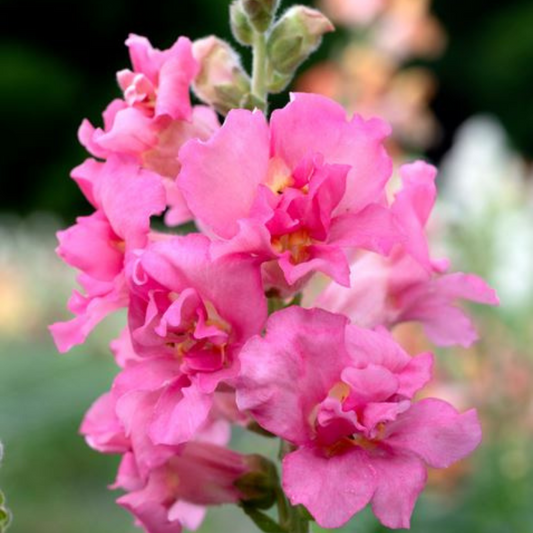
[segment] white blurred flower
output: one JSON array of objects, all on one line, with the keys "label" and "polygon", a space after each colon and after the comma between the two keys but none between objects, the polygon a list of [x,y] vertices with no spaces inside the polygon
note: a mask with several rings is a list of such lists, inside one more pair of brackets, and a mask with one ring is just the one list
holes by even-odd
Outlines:
[{"label": "white blurred flower", "polygon": [[448,251],[467,267],[472,262],[476,270],[483,269],[485,275],[499,293],[503,309],[518,311],[533,306],[533,198],[528,182],[527,169],[523,159],[509,147],[506,132],[495,118],[487,116],[477,116],[468,120],[459,130],[452,148],[441,164],[440,182],[441,186],[438,210],[440,216],[449,227],[447,242]]}]

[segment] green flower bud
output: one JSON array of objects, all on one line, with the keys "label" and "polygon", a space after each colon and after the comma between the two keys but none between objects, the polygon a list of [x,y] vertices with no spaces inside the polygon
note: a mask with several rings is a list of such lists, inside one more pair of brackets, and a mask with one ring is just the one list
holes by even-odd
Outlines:
[{"label": "green flower bud", "polygon": [[193,42],[193,53],[200,65],[200,71],[193,84],[193,89],[198,98],[213,107],[222,114],[227,114],[231,109],[238,108],[243,97],[250,92],[250,79],[241,65],[240,58],[230,45],[214,36],[205,38]]},{"label": "green flower bud", "polygon": [[233,36],[240,44],[247,46],[252,45],[253,41],[253,28],[250,23],[247,15],[244,10],[240,0],[235,0],[230,7],[230,23]]},{"label": "green flower bud", "polygon": [[319,45],[324,34],[334,30],[334,27],[328,18],[319,11],[303,6],[294,6],[284,13],[275,25],[268,39],[267,48],[269,59],[274,69],[281,74],[292,75],[298,67]]},{"label": "green flower bud", "polygon": [[266,32],[271,24],[279,4],[279,0],[241,0],[244,11],[248,17],[250,22],[256,30],[262,33]]},{"label": "green flower bud", "polygon": [[270,77],[268,81],[267,86],[269,93],[277,94],[285,90],[291,81],[293,76],[291,75],[282,74],[278,72],[274,71]]},{"label": "green flower bud", "polygon": [[236,487],[242,495],[242,500],[248,506],[261,509],[267,509],[271,507],[275,501],[276,492],[279,482],[276,467],[271,461],[260,455],[254,454],[246,456],[245,460],[248,468],[248,472],[239,478],[235,483]]}]

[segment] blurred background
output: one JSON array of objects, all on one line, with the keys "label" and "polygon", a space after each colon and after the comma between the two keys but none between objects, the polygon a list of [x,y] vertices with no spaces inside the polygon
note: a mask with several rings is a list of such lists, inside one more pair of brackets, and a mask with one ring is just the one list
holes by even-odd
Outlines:
[{"label": "blurred background", "polygon": [[[482,274],[498,291],[503,304],[497,309],[472,308],[482,339],[472,350],[439,350],[437,375],[432,392],[463,408],[478,407],[486,434],[483,446],[469,459],[446,471],[432,472],[430,486],[415,509],[412,526],[414,533],[530,533],[533,529],[533,271],[533,39],[533,2],[529,0],[470,0],[464,3],[441,0],[323,0],[319,6],[332,17],[338,29],[303,67],[293,89],[325,93],[365,116],[380,114],[392,123],[396,132],[388,145],[397,163],[419,155],[440,166],[440,199],[430,227],[435,254],[451,256],[454,269]],[[75,135],[84,116],[100,125],[100,112],[118,93],[114,73],[130,64],[123,43],[129,32],[145,35],[159,48],[169,47],[180,34],[194,39],[213,33],[231,40],[227,20],[228,0],[183,0],[170,3],[129,0],[49,1],[0,0],[0,114],[3,126],[0,208],[0,438],[5,446],[0,485],[14,514],[12,533],[123,533],[135,531],[129,516],[112,502],[118,495],[105,488],[114,478],[117,459],[92,452],[77,433],[84,411],[110,384],[116,369],[106,346],[119,329],[124,318],[108,321],[96,331],[86,345],[62,356],[56,352],[45,326],[68,316],[64,305],[74,285],[74,274],[54,256],[55,232],[91,210],[68,175],[86,156]],[[213,510],[201,531],[253,531],[254,526],[230,508]],[[362,512],[343,531],[370,533],[384,531],[369,512]],[[428,348],[418,331],[407,326],[398,334],[414,351]],[[244,450],[272,452],[269,443],[237,435],[236,446]],[[285,105],[286,93],[273,98],[273,107]]]}]

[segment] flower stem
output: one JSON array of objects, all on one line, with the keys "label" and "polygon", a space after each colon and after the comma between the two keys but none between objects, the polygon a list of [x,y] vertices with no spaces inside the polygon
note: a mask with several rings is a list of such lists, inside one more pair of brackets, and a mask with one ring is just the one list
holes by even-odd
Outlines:
[{"label": "flower stem", "polygon": [[259,101],[264,102],[265,108],[266,106],[268,93],[266,85],[267,79],[267,65],[266,42],[266,33],[265,33],[254,30],[253,53],[252,76],[252,93]]},{"label": "flower stem", "polygon": [[[277,499],[278,515],[280,526],[288,533],[309,533],[309,521],[304,513],[301,512],[301,506],[292,506],[285,495],[281,486],[279,486],[277,492]],[[281,440],[280,445],[279,456],[280,460],[283,460],[284,456],[292,452],[294,448],[288,441]]]}]

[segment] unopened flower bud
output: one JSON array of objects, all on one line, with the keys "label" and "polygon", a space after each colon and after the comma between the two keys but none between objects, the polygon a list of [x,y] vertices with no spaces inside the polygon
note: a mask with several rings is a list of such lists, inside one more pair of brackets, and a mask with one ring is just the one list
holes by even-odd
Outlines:
[{"label": "unopened flower bud", "polygon": [[271,76],[268,82],[267,87],[269,92],[275,94],[279,93],[285,90],[289,84],[292,80],[292,75],[282,74],[278,72],[274,71]]},{"label": "unopened flower bud", "polygon": [[288,75],[292,74],[296,69],[319,45],[324,34],[334,30],[334,27],[328,18],[319,11],[303,6],[294,6],[283,15],[275,25],[267,43],[268,54],[272,65],[277,72]]},{"label": "unopened flower bud", "polygon": [[213,107],[222,114],[227,114],[232,108],[238,108],[242,99],[250,90],[250,79],[241,65],[239,56],[227,43],[213,36],[193,42],[193,53],[196,59],[200,64],[200,71],[193,84],[193,88],[197,96],[203,101]]},{"label": "unopened flower bud", "polygon": [[253,28],[251,25],[247,15],[244,10],[240,0],[235,0],[230,7],[230,23],[233,36],[238,42],[245,46],[253,44]]},{"label": "unopened flower bud", "polygon": [[267,509],[271,507],[275,501],[276,491],[279,482],[276,468],[272,462],[264,457],[256,454],[246,456],[245,461],[248,471],[235,482],[236,487],[242,495],[242,500],[248,505],[252,505],[257,508],[263,509]]},{"label": "unopened flower bud", "polygon": [[279,0],[241,0],[243,9],[254,28],[258,31],[263,33],[269,28],[279,4]]}]

